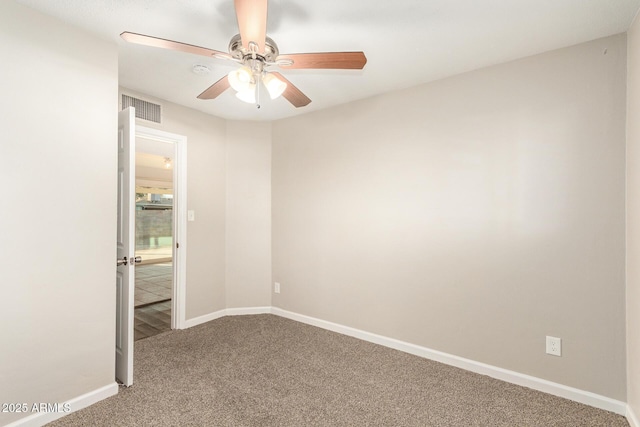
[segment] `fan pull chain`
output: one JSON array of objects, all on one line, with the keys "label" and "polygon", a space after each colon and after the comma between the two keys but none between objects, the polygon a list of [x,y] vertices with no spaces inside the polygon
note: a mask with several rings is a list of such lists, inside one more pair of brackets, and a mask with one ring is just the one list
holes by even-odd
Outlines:
[{"label": "fan pull chain", "polygon": [[260,101],[260,86],[261,79],[258,79],[257,83],[256,84],[256,92],[257,90],[256,99],[256,108],[259,109],[261,108]]}]

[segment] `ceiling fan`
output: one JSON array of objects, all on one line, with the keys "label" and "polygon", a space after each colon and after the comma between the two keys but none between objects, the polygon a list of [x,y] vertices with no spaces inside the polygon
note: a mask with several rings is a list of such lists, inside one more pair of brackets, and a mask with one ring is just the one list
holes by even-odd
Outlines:
[{"label": "ceiling fan", "polygon": [[307,105],[312,101],[281,74],[275,71],[268,71],[269,67],[277,66],[283,69],[362,69],[367,61],[363,52],[337,52],[280,54],[276,43],[266,35],[267,15],[267,0],[234,0],[236,15],[240,33],[231,38],[227,53],[193,45],[130,32],[122,32],[121,37],[127,42],[173,50],[237,62],[241,66],[222,78],[198,95],[198,99],[214,99],[230,87],[237,91],[236,96],[243,101],[259,105],[256,101],[256,92],[260,82],[264,84],[272,100],[281,95],[297,108]]}]

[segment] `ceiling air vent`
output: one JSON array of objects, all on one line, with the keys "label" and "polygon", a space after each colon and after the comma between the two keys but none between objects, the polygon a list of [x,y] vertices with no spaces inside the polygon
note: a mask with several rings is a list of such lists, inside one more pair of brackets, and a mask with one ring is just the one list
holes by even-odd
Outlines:
[{"label": "ceiling air vent", "polygon": [[141,119],[157,123],[161,123],[161,105],[152,103],[144,100],[127,95],[122,94],[122,110],[132,106],[135,108],[135,117]]}]

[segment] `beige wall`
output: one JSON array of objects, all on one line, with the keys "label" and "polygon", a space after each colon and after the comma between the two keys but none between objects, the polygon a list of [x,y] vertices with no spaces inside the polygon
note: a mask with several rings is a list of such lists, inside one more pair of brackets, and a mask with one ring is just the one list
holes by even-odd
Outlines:
[{"label": "beige wall", "polygon": [[[625,375],[624,195],[625,175],[625,35],[619,35],[468,73],[433,83],[274,123],[272,164],[273,280],[281,283],[282,294],[272,296],[274,306],[520,372],[624,401],[626,396]],[[563,338],[563,357],[545,356],[545,334]]]},{"label": "beige wall", "polygon": [[[0,304],[0,402],[59,403],[112,385],[115,391],[114,383],[116,218],[117,47],[11,1],[1,1],[0,6],[0,80],[2,84],[0,149],[4,160],[0,176],[4,183],[0,213],[2,296]],[[0,413],[0,426],[26,415]]]},{"label": "beige wall", "polygon": [[640,420],[640,17],[637,16],[634,23],[628,33],[627,103],[627,277],[627,393],[628,405],[635,415],[636,419]]},{"label": "beige wall", "polygon": [[271,276],[271,124],[267,122],[253,122],[227,121],[227,145],[226,252],[226,308],[271,306],[270,286]]},{"label": "beige wall", "polygon": [[226,175],[225,159],[226,129],[224,120],[163,100],[159,100],[126,88],[120,88],[122,92],[163,105],[162,124],[140,120],[136,120],[139,125],[158,129],[187,137],[187,209],[195,212],[195,222],[187,222],[187,242],[186,315],[187,320],[211,313],[225,308],[225,185]]}]

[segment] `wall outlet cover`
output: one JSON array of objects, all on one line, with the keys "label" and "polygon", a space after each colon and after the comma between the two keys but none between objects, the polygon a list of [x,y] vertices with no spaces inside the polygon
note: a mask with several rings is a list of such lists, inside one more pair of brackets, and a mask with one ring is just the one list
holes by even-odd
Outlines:
[{"label": "wall outlet cover", "polygon": [[546,339],[546,353],[552,355],[557,356],[561,356],[561,338],[549,336],[547,336]]}]

